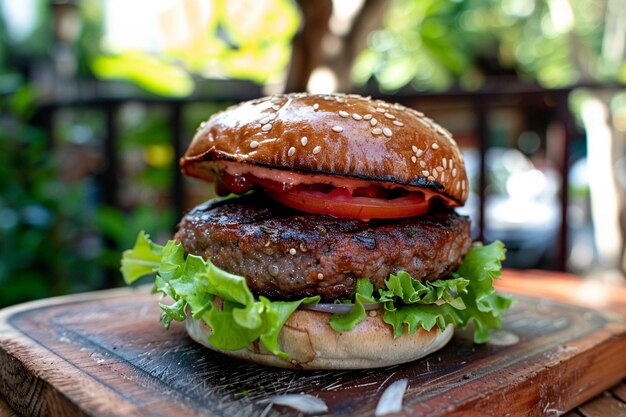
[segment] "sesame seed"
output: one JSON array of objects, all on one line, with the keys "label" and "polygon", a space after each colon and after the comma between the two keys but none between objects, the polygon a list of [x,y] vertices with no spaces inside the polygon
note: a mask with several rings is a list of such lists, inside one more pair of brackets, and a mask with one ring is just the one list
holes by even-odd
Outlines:
[{"label": "sesame seed", "polygon": [[384,113],[387,111],[383,108],[379,107],[380,108],[376,108],[376,112],[380,113]]},{"label": "sesame seed", "polygon": [[452,171],[452,177],[456,177],[457,173],[457,169],[455,168],[453,168]]},{"label": "sesame seed", "polygon": [[383,131],[383,130],[379,128],[375,128],[371,130],[372,134],[376,135],[380,135]]},{"label": "sesame seed", "polygon": [[445,170],[447,167],[447,160],[444,156],[444,158],[442,158],[442,165]]},{"label": "sesame seed", "polygon": [[307,249],[305,244],[304,243],[300,243],[299,248],[301,252],[306,253],[308,249]]},{"label": "sesame seed", "polygon": [[445,169],[441,166],[437,166],[436,169],[438,172],[441,172]]},{"label": "sesame seed", "polygon": [[339,116],[346,118],[349,117],[349,113],[345,111],[341,110],[338,112]]},{"label": "sesame seed", "polygon": [[392,136],[392,132],[391,129],[385,127],[382,131],[383,133],[386,137],[390,137]]},{"label": "sesame seed", "polygon": [[261,128],[262,131],[268,131],[272,129],[272,125],[268,123],[269,124],[264,124]]},{"label": "sesame seed", "polygon": [[344,102],[345,104],[346,100],[342,98],[336,98],[336,102],[339,103],[343,104]]},{"label": "sesame seed", "polygon": [[253,148],[253,149],[258,147],[260,142],[252,140],[254,141],[251,141],[249,146],[251,147],[249,148]]},{"label": "sesame seed", "polygon": [[289,254],[294,255],[297,253],[295,248],[290,248],[289,250]]},{"label": "sesame seed", "polygon": [[288,152],[288,156],[290,157],[294,155],[296,151],[296,148],[292,146],[292,147],[289,148]]},{"label": "sesame seed", "polygon": [[428,176],[427,180],[428,179],[430,181],[435,181],[435,178],[432,176]]},{"label": "sesame seed", "polygon": [[418,149],[416,152],[416,156],[419,157],[421,157],[422,156],[424,151],[422,149]]},{"label": "sesame seed", "polygon": [[271,119],[268,117],[266,117],[261,120],[260,119],[260,124],[263,125],[264,125],[270,122]]},{"label": "sesame seed", "polygon": [[414,153],[417,153],[418,152],[418,148],[414,145],[412,145],[412,149]]},{"label": "sesame seed", "polygon": [[460,189],[460,181],[459,183],[457,180],[456,185],[455,187],[458,192]]},{"label": "sesame seed", "polygon": [[392,120],[395,119],[395,116],[389,113],[385,113],[384,116],[388,119]]},{"label": "sesame seed", "polygon": [[440,180],[442,183],[445,179],[445,171],[443,172],[441,172],[440,176]]},{"label": "sesame seed", "polygon": [[426,167],[426,162],[424,161],[420,161],[420,165],[422,168]]},{"label": "sesame seed", "polygon": [[321,146],[316,146],[312,151],[313,154],[316,154],[320,152],[321,150]]},{"label": "sesame seed", "polygon": [[268,116],[270,120],[272,120],[276,119],[277,116],[276,113],[273,113]]},{"label": "sesame seed", "polygon": [[322,273],[318,273],[317,275],[317,279],[319,280],[323,280],[324,279],[324,275]]},{"label": "sesame seed", "polygon": [[431,145],[432,149],[436,150],[439,149],[439,144],[435,143],[434,143]]},{"label": "sesame seed", "polygon": [[302,146],[306,146],[308,142],[308,138],[305,136],[303,136],[300,140],[300,141],[302,145]]},{"label": "sesame seed", "polygon": [[380,106],[385,108],[389,108],[392,106],[388,103],[386,102],[383,102],[379,103]]},{"label": "sesame seed", "polygon": [[339,133],[343,131],[343,127],[339,126],[334,126],[333,125],[332,130],[335,132]]},{"label": "sesame seed", "polygon": [[430,172],[427,170],[423,170],[421,173],[423,174],[421,175],[428,176],[430,175]]},{"label": "sesame seed", "polygon": [[393,123],[395,125],[399,127],[400,127],[404,126],[404,122],[403,124],[402,122],[398,120],[394,120]]},{"label": "sesame seed", "polygon": [[411,156],[411,160],[414,164],[415,162],[416,164],[417,160],[416,156]]},{"label": "sesame seed", "polygon": [[358,121],[362,119],[362,116],[358,115],[360,114],[354,113],[353,112],[352,117],[353,119]]},{"label": "sesame seed", "polygon": [[379,121],[375,118],[372,118],[370,121],[371,126],[376,126],[378,122]]},{"label": "sesame seed", "polygon": [[424,114],[421,112],[414,110],[413,111],[416,115],[420,117],[424,117]]},{"label": "sesame seed", "polygon": [[461,185],[462,190],[465,190],[466,186],[466,182],[464,180],[463,182],[462,180]]},{"label": "sesame seed", "polygon": [[435,179],[438,178],[438,171],[435,169],[432,170],[432,175]]},{"label": "sesame seed", "polygon": [[370,113],[366,114],[363,117],[364,120],[368,120],[372,119],[373,115],[372,117],[372,114],[368,114]]},{"label": "sesame seed", "polygon": [[319,103],[315,103],[313,106],[314,111],[315,110],[318,110],[319,108]]},{"label": "sesame seed", "polygon": [[423,119],[419,118],[418,117],[418,121],[422,124],[427,127],[429,127],[428,123]]}]

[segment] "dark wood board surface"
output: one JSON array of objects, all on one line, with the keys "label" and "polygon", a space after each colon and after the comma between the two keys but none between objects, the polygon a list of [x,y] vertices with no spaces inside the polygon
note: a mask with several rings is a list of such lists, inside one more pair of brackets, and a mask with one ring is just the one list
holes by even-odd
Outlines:
[{"label": "dark wood board surface", "polygon": [[468,335],[459,332],[444,350],[412,363],[376,370],[333,372],[307,372],[273,369],[236,361],[202,348],[187,338],[181,325],[176,322],[168,332],[160,326],[157,299],[144,287],[45,300],[0,311],[0,394],[14,410],[24,415],[72,416],[77,415],[100,416],[257,416],[266,412],[268,416],[298,415],[292,409],[276,407],[267,410],[267,399],[274,394],[303,392],[317,396],[327,403],[330,415],[358,415],[371,416],[384,389],[398,379],[407,378],[409,383],[403,404],[403,416],[523,416],[559,415],[614,385],[626,376],[626,324],[622,317],[575,306],[524,296],[506,317],[504,330],[520,337],[519,343],[507,346],[472,344]]}]

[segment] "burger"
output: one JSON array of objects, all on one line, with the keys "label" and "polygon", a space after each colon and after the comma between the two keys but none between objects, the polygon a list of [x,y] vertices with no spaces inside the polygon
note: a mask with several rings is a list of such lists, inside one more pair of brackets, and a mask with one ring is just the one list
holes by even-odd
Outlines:
[{"label": "burger", "polygon": [[155,274],[155,291],[163,294],[161,319],[166,328],[173,321],[184,321],[189,335],[199,343],[230,356],[272,366],[303,369],[350,369],[383,367],[415,360],[443,347],[451,339],[455,327],[473,326],[475,343],[487,342],[490,329],[498,328],[512,299],[495,293],[492,283],[499,275],[505,248],[499,241],[486,246],[471,244],[469,219],[453,211],[467,200],[469,188],[463,157],[450,133],[420,112],[407,107],[355,95],[311,95],[300,93],[266,97],[237,105],[215,114],[201,124],[181,161],[183,174],[214,183],[217,197],[189,211],[180,222],[172,240],[161,246],[141,231],[134,248],[124,252],[121,269],[127,284],[144,275]]}]

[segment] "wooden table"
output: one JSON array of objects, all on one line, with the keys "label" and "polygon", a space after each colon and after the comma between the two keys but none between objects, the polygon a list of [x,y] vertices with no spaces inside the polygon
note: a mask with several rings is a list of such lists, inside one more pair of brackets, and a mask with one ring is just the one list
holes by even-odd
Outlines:
[{"label": "wooden table", "polygon": [[[147,288],[117,290],[44,300],[0,311],[0,417],[27,415],[73,416],[144,415],[259,415],[263,410],[253,400],[268,391],[267,384],[299,391],[313,392],[325,399],[334,415],[373,415],[372,408],[384,387],[398,377],[409,378],[402,415],[473,416],[529,415],[566,416],[626,416],[626,286],[585,282],[571,275],[538,271],[507,271],[498,285],[500,290],[518,295],[519,301],[504,327],[518,332],[522,341],[514,346],[473,346],[462,333],[440,352],[406,366],[373,371],[303,373],[273,370],[207,354],[186,338],[180,325],[165,333],[158,326],[154,297],[146,294]],[[267,409],[267,416],[298,415],[289,408]],[[133,312],[111,321],[110,310]],[[534,324],[546,327],[550,334],[533,333]],[[131,317],[137,324],[125,325]]]},{"label": "wooden table", "polygon": [[[542,271],[520,271],[508,270],[505,275],[505,279],[498,281],[498,290],[519,294],[536,295],[596,309],[614,311],[626,317],[626,281],[618,284],[607,284],[591,280],[584,281],[574,275]],[[624,379],[619,383],[569,412],[564,417],[626,417],[626,374]]]}]

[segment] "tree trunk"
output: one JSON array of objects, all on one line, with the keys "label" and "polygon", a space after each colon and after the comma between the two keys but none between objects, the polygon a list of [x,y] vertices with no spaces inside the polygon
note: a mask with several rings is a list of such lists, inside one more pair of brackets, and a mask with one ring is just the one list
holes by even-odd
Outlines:
[{"label": "tree trunk", "polygon": [[[351,75],[352,65],[358,54],[366,45],[368,35],[381,25],[385,10],[389,7],[390,0],[366,0],[361,8],[354,17],[349,31],[342,35],[332,34],[329,29],[329,21],[331,17],[333,8],[331,0],[314,1],[310,0],[297,0],[301,11],[303,24],[299,33],[294,37],[292,57],[285,87],[285,92],[306,91],[308,81],[312,73],[316,68],[325,66],[331,69],[337,78],[337,91],[346,92],[352,90]],[[324,38],[335,36],[339,46],[332,54],[324,51],[323,46]]]}]

